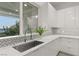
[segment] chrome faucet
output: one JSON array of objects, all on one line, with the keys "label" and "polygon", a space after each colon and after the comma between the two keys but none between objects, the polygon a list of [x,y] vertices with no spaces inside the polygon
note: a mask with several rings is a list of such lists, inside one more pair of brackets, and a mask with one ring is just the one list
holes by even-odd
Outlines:
[{"label": "chrome faucet", "polygon": [[30,40],[32,40],[32,31],[31,27],[29,27],[30,33]]},{"label": "chrome faucet", "polygon": [[[32,31],[31,27],[28,26],[28,28],[30,35],[30,40],[32,40]],[[27,39],[26,34],[27,32],[25,30],[25,37],[24,41],[25,43]]]}]

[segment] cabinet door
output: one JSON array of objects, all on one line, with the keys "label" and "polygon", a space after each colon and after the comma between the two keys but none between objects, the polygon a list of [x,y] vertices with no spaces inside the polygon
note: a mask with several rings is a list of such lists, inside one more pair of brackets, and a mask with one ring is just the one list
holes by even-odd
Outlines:
[{"label": "cabinet door", "polygon": [[77,28],[79,29],[79,6],[77,6],[76,8],[75,6],[75,11],[76,23],[75,23]]},{"label": "cabinet door", "polygon": [[60,43],[61,41],[57,39],[58,40],[55,40],[47,44],[36,50],[26,55],[31,56],[53,56],[57,55],[58,51],[59,53],[60,47]]},{"label": "cabinet door", "polygon": [[57,14],[57,26],[60,27],[64,27],[64,11],[58,11]]},{"label": "cabinet door", "polygon": [[[79,32],[78,28],[79,29],[79,6],[76,7],[73,7],[73,8],[66,8],[66,9],[64,9],[57,12],[57,20],[58,20],[58,23],[57,23],[59,27],[63,27],[61,28],[61,31],[64,31],[64,32],[62,32],[62,34],[69,34],[69,35],[79,35],[78,31]],[[61,32],[60,32],[61,33]]]},{"label": "cabinet door", "polygon": [[62,46],[61,50],[64,52],[69,53],[73,55],[79,55],[79,40],[78,39],[70,38],[61,38],[62,42]]},{"label": "cabinet door", "polygon": [[75,19],[76,21],[75,14],[75,8],[67,8],[69,9],[65,9],[64,14],[64,26],[69,28],[70,26],[72,28],[75,24]]}]

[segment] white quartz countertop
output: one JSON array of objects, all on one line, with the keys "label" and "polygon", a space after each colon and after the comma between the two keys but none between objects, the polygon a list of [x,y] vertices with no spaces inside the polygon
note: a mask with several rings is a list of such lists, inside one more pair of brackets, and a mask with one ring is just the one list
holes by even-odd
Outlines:
[{"label": "white quartz countertop", "polygon": [[[66,37],[75,38],[79,38],[79,36],[75,36],[63,35],[49,35],[51,36],[47,36],[40,38],[42,39],[36,39],[34,40],[45,42],[35,47],[29,49],[23,52],[20,52],[13,48],[13,46],[9,46],[0,48],[0,56],[20,56],[28,54],[28,53],[33,51],[37,49],[42,47],[44,45],[52,41],[52,40],[56,40],[54,39],[61,37]],[[20,44],[24,43],[23,41],[22,43],[18,43]],[[16,46],[15,44],[14,46]]]}]

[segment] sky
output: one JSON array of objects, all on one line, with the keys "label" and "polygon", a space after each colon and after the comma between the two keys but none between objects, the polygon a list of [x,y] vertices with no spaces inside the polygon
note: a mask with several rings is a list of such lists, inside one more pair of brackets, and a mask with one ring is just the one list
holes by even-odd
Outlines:
[{"label": "sky", "polygon": [[6,16],[0,16],[0,28],[3,28],[3,26],[8,26],[9,27],[17,23],[15,22],[19,20],[20,19],[16,17]]}]

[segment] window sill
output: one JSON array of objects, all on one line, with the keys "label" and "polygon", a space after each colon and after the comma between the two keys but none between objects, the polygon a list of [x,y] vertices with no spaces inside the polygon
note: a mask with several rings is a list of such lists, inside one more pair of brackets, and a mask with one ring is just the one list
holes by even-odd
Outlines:
[{"label": "window sill", "polygon": [[[14,36],[10,36],[4,37],[0,37],[0,39],[7,39],[11,38],[22,37],[26,35],[16,35]],[[32,33],[33,36],[34,35],[38,35],[38,33]],[[26,36],[30,36],[31,34],[27,33]]]}]

